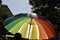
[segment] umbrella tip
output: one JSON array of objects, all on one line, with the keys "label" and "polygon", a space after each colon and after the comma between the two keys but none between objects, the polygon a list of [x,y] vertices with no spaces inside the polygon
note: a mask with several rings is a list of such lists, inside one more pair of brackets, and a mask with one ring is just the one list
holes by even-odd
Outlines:
[{"label": "umbrella tip", "polygon": [[37,14],[35,13],[28,13],[29,18],[30,17],[37,18]]}]

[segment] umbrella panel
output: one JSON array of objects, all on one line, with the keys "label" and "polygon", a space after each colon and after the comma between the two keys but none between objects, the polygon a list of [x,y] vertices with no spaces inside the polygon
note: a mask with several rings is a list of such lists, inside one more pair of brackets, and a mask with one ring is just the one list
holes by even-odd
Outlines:
[{"label": "umbrella panel", "polygon": [[[46,21],[38,18],[32,18],[32,21],[31,21],[31,18],[20,18],[20,19],[17,19],[13,21],[7,25],[5,27],[9,32],[11,32],[11,33],[15,34],[15,33],[21,33],[23,38],[27,38],[33,40],[33,39],[37,39],[38,40],[48,39],[54,37],[55,33],[51,25]],[[31,22],[31,23],[30,23]]]}]

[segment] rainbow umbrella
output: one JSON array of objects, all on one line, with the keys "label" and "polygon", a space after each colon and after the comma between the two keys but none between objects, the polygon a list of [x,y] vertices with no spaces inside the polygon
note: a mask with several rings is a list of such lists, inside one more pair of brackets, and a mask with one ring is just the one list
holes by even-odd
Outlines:
[{"label": "rainbow umbrella", "polygon": [[19,33],[22,34],[23,39],[24,38],[33,39],[42,40],[49,39],[55,36],[56,35],[54,29],[53,30],[53,25],[48,21],[42,18],[39,18],[35,16],[32,14],[27,14],[29,15],[25,14],[21,14],[8,18],[5,22],[6,27],[5,25],[6,30],[7,30],[13,34]]}]

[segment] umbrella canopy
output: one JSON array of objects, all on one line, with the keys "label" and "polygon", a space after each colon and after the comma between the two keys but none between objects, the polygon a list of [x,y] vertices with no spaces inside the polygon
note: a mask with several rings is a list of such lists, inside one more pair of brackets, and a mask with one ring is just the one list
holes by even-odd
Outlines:
[{"label": "umbrella canopy", "polygon": [[22,36],[23,38],[34,39],[40,40],[49,39],[55,36],[56,35],[54,30],[53,26],[49,21],[45,20],[42,18],[35,17],[35,16],[30,14],[30,15],[27,16],[26,14],[22,14],[22,17],[21,14],[10,18],[7,18],[9,19],[5,21],[6,25],[5,27],[6,29],[7,30],[13,34],[19,33],[23,35]]}]

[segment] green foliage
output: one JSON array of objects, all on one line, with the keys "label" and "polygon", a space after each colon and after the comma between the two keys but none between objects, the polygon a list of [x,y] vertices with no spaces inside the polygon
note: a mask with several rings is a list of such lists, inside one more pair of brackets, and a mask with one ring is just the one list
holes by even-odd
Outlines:
[{"label": "green foliage", "polygon": [[[59,13],[60,10],[58,10],[60,3],[59,4],[60,1],[58,0],[59,1],[55,0],[29,0],[30,5],[32,5],[32,11],[33,13],[37,13],[38,15],[42,15],[43,16],[51,21],[53,17],[53,20],[57,19],[56,21],[59,21],[58,18],[60,19],[59,16],[60,18],[60,11]],[[55,8],[56,7],[58,8]],[[53,22],[54,22],[55,21],[53,21]]]},{"label": "green foliage", "polygon": [[7,18],[10,16],[8,15],[6,10],[4,8],[0,8],[0,22],[2,22]]}]

